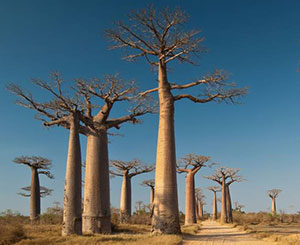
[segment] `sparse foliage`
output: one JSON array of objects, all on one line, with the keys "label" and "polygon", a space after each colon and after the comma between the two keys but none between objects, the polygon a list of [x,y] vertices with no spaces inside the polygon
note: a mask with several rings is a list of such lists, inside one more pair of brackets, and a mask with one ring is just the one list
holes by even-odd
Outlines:
[{"label": "sparse foliage", "polygon": [[222,202],[221,217],[221,221],[224,223],[233,223],[232,206],[230,192],[229,187],[232,183],[244,181],[245,179],[241,176],[236,174],[240,171],[240,169],[221,167],[219,167],[213,175],[209,176],[205,176],[205,178],[209,179],[216,182],[221,185],[222,189]]},{"label": "sparse foliage", "polygon": [[153,171],[154,167],[154,165],[150,165],[150,166],[143,163],[138,159],[134,159],[134,160],[126,162],[124,161],[116,160],[112,160],[111,159],[110,164],[112,168],[110,171],[111,174],[117,176],[122,176],[123,178],[120,205],[120,222],[123,223],[128,223],[130,219],[131,213],[131,178],[137,175]]},{"label": "sparse foliage", "polygon": [[[236,88],[235,84],[227,81],[227,73],[220,70],[215,70],[212,74],[204,75],[203,77],[192,82],[182,83],[174,81],[169,82],[167,76],[167,66],[172,61],[177,61],[183,63],[195,64],[195,58],[205,51],[202,45],[203,37],[199,37],[200,30],[189,30],[187,25],[188,17],[180,8],[172,9],[168,8],[156,10],[154,7],[150,6],[148,8],[137,11],[132,11],[128,17],[128,22],[119,21],[115,23],[115,28],[106,31],[107,36],[112,42],[111,49],[124,48],[126,51],[124,58],[131,61],[143,57],[153,67],[158,68],[158,87],[149,90],[144,93],[150,93],[158,91],[159,97],[160,116],[157,148],[156,171],[156,176],[166,176],[162,179],[156,178],[156,186],[158,187],[155,195],[154,212],[152,223],[152,233],[180,233],[178,210],[178,203],[176,179],[176,163],[175,148],[174,125],[174,103],[179,100],[186,99],[196,103],[206,103],[211,101],[236,103],[238,98],[246,94],[247,90],[244,88]],[[197,85],[198,89],[194,94],[186,92],[179,93],[185,89],[196,87]],[[168,175],[163,171],[168,168]]]}]

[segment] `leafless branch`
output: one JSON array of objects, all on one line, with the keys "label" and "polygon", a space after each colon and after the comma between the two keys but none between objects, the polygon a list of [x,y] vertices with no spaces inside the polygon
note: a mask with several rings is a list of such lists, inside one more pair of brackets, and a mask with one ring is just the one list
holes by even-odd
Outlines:
[{"label": "leafless branch", "polygon": [[137,175],[144,173],[153,171],[154,167],[154,165],[148,165],[144,164],[138,159],[134,159],[134,160],[127,162],[122,161],[118,160],[111,160],[110,162],[110,166],[114,168],[114,171],[110,171],[111,174],[119,176],[122,176],[127,173],[130,178]]},{"label": "leafless branch", "polygon": [[282,190],[278,189],[272,189],[268,191],[268,193],[269,197],[273,199],[274,197],[274,199],[277,198],[277,197]]},{"label": "leafless branch", "polygon": [[188,172],[195,173],[201,169],[202,167],[206,167],[208,165],[206,164],[210,159],[210,157],[193,154],[187,154],[185,157],[181,158],[178,162],[177,168],[177,172]]},{"label": "leafless branch", "polygon": [[132,49],[130,50],[136,53],[126,55],[125,58],[134,59],[144,56],[149,63],[153,64],[157,64],[157,62],[152,61],[149,56],[156,57],[160,59],[164,59],[166,63],[176,59],[181,62],[194,63],[192,56],[204,52],[205,50],[201,45],[203,39],[197,35],[201,32],[199,31],[187,31],[185,27],[187,16],[183,11],[178,8],[173,10],[166,8],[160,11],[156,11],[151,5],[148,8],[133,12],[129,16],[129,21],[128,25],[120,21],[115,24],[115,29],[107,30],[106,33],[108,38],[113,42],[112,49],[121,48]]}]

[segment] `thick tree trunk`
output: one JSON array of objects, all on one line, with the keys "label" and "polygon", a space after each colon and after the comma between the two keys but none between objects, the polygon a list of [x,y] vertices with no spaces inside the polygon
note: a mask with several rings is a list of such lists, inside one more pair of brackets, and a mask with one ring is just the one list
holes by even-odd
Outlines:
[{"label": "thick tree trunk", "polygon": [[81,185],[82,180],[81,173],[81,155],[79,133],[79,121],[75,115],[70,122],[69,141],[69,145],[67,161],[65,182],[64,199],[64,207],[63,220],[62,235],[78,234],[82,234],[82,210],[81,206],[82,202]]},{"label": "thick tree trunk", "polygon": [[32,173],[31,180],[31,186],[30,205],[30,219],[32,223],[36,222],[39,218],[41,208],[40,205],[40,186],[38,172],[36,168],[32,167],[31,168]]},{"label": "thick tree trunk", "polygon": [[185,225],[190,225],[196,223],[196,219],[195,202],[195,198],[194,179],[194,174],[191,172],[189,172],[186,176],[186,187],[185,206]]},{"label": "thick tree trunk", "polygon": [[203,219],[203,207],[200,200],[198,200],[197,207],[200,220],[202,217]]},{"label": "thick tree trunk", "polygon": [[272,213],[275,217],[276,213],[276,198],[272,198]]},{"label": "thick tree trunk", "polygon": [[196,217],[197,220],[200,219],[199,213],[198,210],[198,205],[197,207],[198,200],[199,199],[195,198],[195,205],[194,203],[195,207]]},{"label": "thick tree trunk", "polygon": [[227,223],[227,213],[226,209],[227,211],[226,204],[226,189],[225,178],[223,175],[222,180],[222,199],[221,216],[221,222],[223,223]]},{"label": "thick tree trunk", "polygon": [[213,213],[212,218],[213,220],[217,220],[218,217],[217,216],[218,211],[217,210],[217,199],[216,192],[212,192],[214,193],[213,202]]},{"label": "thick tree trunk", "polygon": [[228,223],[232,223],[233,222],[232,207],[231,201],[230,190],[228,185],[226,185],[226,207],[227,215]]},{"label": "thick tree trunk", "polygon": [[151,187],[150,194],[150,210],[152,210],[154,201],[155,190],[154,187]]},{"label": "thick tree trunk", "polygon": [[166,66],[160,59],[159,68],[159,89],[158,93],[159,97],[159,123],[157,149],[156,162],[155,187],[154,210],[152,218],[152,233],[158,233],[175,234],[180,233],[177,186],[176,171],[175,138],[174,127],[174,102],[173,97],[170,91],[170,86],[167,80]]},{"label": "thick tree trunk", "polygon": [[88,233],[110,233],[111,231],[110,197],[109,171],[108,158],[108,150],[107,131],[103,130],[98,132],[98,134],[92,134],[87,136],[86,170],[85,175],[84,198],[83,223],[83,232]]},{"label": "thick tree trunk", "polygon": [[120,208],[120,222],[123,223],[128,223],[131,215],[131,179],[128,175],[128,171],[126,171],[123,175],[123,180],[121,193]]}]

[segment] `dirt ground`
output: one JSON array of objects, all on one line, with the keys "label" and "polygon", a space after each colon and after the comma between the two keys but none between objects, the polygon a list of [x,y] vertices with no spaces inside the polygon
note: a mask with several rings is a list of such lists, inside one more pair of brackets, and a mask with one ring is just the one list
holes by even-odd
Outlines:
[{"label": "dirt ground", "polygon": [[184,236],[183,243],[185,245],[200,244],[211,245],[224,244],[255,245],[259,245],[276,244],[263,241],[257,239],[251,235],[232,227],[233,226],[220,225],[219,223],[212,221],[205,221],[201,223],[201,228],[200,232],[195,235],[188,235]]}]

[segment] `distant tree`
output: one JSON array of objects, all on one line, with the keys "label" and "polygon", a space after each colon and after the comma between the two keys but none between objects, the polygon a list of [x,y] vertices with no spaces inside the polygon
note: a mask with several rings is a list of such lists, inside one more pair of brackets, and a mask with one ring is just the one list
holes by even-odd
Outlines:
[{"label": "distant tree", "polygon": [[[40,102],[35,99],[31,92],[27,92],[16,84],[11,84],[7,86],[8,90],[20,98],[17,102],[17,104],[36,111],[37,113],[36,118],[42,121],[44,126],[48,127],[56,125],[65,128],[69,130],[69,137],[68,154],[66,168],[66,177],[64,193],[64,210],[62,231],[62,235],[78,234],[82,234],[81,195],[81,155],[79,133],[85,134],[86,128],[79,123],[84,117],[84,112],[86,109],[80,99],[80,95],[75,93],[70,96],[69,93],[64,90],[64,81],[60,73],[53,71],[50,76],[50,81],[46,81],[41,79],[32,79],[33,84],[45,91],[52,97],[45,102]],[[68,91],[72,91],[70,87]]]},{"label": "distant tree", "polygon": [[204,213],[203,206],[206,205],[205,199],[205,195],[203,193],[201,188],[195,188],[195,197],[196,215],[198,219],[204,218],[203,217]]},{"label": "distant tree", "polygon": [[268,191],[268,194],[272,201],[272,214],[275,215],[276,215],[276,198],[277,198],[279,194],[282,190],[278,189],[272,189]]},{"label": "distant tree", "polygon": [[[106,31],[108,38],[113,41],[112,49],[123,48],[126,50],[125,60],[133,60],[143,57],[152,67],[158,68],[158,88],[151,89],[150,92],[158,91],[159,103],[159,127],[157,145],[156,172],[155,182],[156,188],[154,203],[154,214],[152,218],[152,233],[180,233],[176,172],[174,117],[175,102],[186,99],[196,103],[207,103],[211,101],[234,103],[236,97],[242,96],[246,94],[246,89],[237,89],[233,83],[228,83],[224,72],[217,71],[193,82],[184,84],[184,85],[168,81],[168,70],[167,65],[173,61],[184,63],[194,64],[194,58],[206,50],[202,46],[203,38],[199,36],[200,31],[189,30],[185,27],[188,19],[186,14],[179,8],[172,10],[168,8],[156,10],[154,7],[148,8],[133,12],[129,15],[129,23],[127,24],[121,21],[116,22],[115,28]],[[181,91],[185,89],[191,89],[196,86],[203,88],[196,91],[197,95],[194,95],[188,92],[176,94],[175,91]]]},{"label": "distant tree", "polygon": [[[45,81],[41,79],[33,79],[33,83],[39,87],[45,90],[52,96],[50,100],[41,103],[36,100],[31,93],[25,91],[15,84],[8,85],[7,89],[22,99],[16,102],[20,105],[38,112],[37,118],[42,120],[43,124],[48,127],[56,125],[63,127],[69,130],[69,141],[64,198],[64,210],[62,231],[62,235],[78,234],[89,233],[111,232],[110,198],[109,193],[109,174],[108,151],[108,141],[107,137],[109,129],[114,128],[119,129],[122,124],[127,122],[138,123],[137,117],[153,111],[151,107],[146,93],[138,94],[135,82],[126,82],[117,76],[106,76],[103,81],[97,78],[91,79],[75,79],[73,86],[66,89],[63,87],[64,81],[58,72],[53,72],[50,77],[50,81]],[[82,203],[81,154],[79,133],[87,137],[86,171],[85,176],[84,195],[84,209],[82,215]],[[128,113],[118,118],[110,118],[110,113],[115,104],[121,103],[130,102]],[[99,105],[97,98],[101,101],[102,105]],[[93,110],[97,110],[95,114]]]},{"label": "distant tree", "polygon": [[117,160],[112,160],[111,159],[110,164],[112,168],[110,171],[111,175],[119,176],[123,177],[123,181],[122,186],[120,204],[120,222],[122,223],[126,223],[128,222],[131,215],[131,180],[134,176],[153,171],[154,167],[153,165],[148,166],[137,159],[133,160],[128,162]]},{"label": "distant tree", "polygon": [[150,179],[152,180],[147,180],[143,181],[141,185],[145,186],[150,187],[150,210],[152,214],[152,208],[154,199],[155,187],[155,183],[154,179]]},{"label": "distant tree", "polygon": [[18,193],[23,196],[27,196],[30,197],[30,219],[32,223],[38,220],[41,213],[41,205],[40,198],[47,195],[51,193],[51,190],[44,187],[40,187],[39,175],[41,174],[46,176],[51,179],[54,178],[50,171],[52,164],[51,160],[43,157],[37,156],[20,156],[22,157],[17,157],[12,161],[17,164],[22,164],[30,167],[31,171],[31,186],[22,188],[22,190],[26,191],[30,191],[30,194]]},{"label": "distant tree", "polygon": [[207,189],[213,192],[212,213],[212,218],[213,220],[217,220],[218,216],[217,201],[217,197],[216,193],[221,191],[220,187],[216,186],[210,186],[212,187],[208,187]]},{"label": "distant tree", "polygon": [[206,178],[214,181],[221,185],[222,197],[221,221],[221,222],[226,223],[232,223],[233,221],[232,210],[232,206],[230,192],[229,187],[232,183],[237,182],[243,181],[244,180],[242,176],[238,176],[237,173],[241,170],[239,169],[229,168],[223,167],[219,167],[213,175],[204,177]]},{"label": "distant tree", "polygon": [[234,202],[235,209],[234,210],[238,212],[244,213],[242,210],[245,206],[238,203],[239,202]]},{"label": "distant tree", "polygon": [[60,206],[60,202],[55,201],[55,203],[54,201],[52,207],[47,208],[47,209],[46,213],[49,214],[51,214],[61,216],[63,215],[63,207]]},{"label": "distant tree", "polygon": [[186,173],[186,184],[185,205],[185,225],[189,225],[193,224],[197,222],[195,202],[195,186],[194,177],[199,170],[203,167],[207,167],[206,163],[210,160],[210,157],[192,154],[188,154],[180,160],[178,165],[177,166],[177,172],[182,173]]}]

